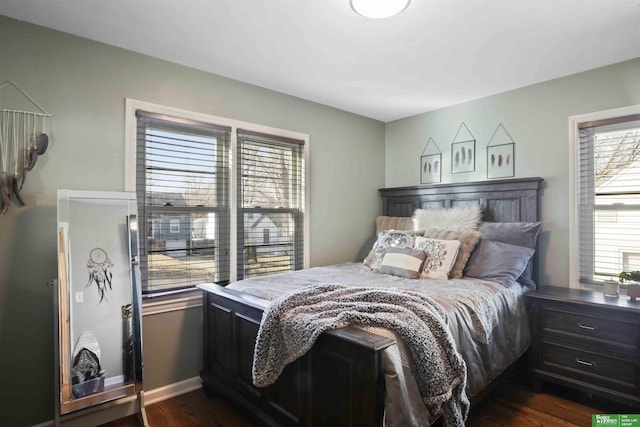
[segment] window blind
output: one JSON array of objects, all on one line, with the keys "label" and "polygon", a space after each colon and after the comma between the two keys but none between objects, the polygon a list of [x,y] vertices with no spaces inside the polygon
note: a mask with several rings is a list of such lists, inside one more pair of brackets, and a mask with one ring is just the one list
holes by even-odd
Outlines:
[{"label": "window blind", "polygon": [[599,283],[606,279],[616,279],[620,271],[640,270],[640,115],[579,124],[580,138],[578,149],[579,168],[578,211],[580,282],[587,284]]},{"label": "window blind", "polygon": [[230,225],[229,196],[229,153],[231,128],[212,124],[141,111],[137,111],[137,143],[136,188],[140,221],[139,237],[140,245],[140,264],[143,287],[143,293],[147,294],[177,290],[208,282],[227,283],[229,279]]},{"label": "window blind", "polygon": [[303,268],[304,258],[303,238],[304,234],[304,141],[268,135],[247,130],[237,129],[238,155],[238,200],[237,223],[238,260],[237,273],[238,279],[267,275],[291,271]]}]

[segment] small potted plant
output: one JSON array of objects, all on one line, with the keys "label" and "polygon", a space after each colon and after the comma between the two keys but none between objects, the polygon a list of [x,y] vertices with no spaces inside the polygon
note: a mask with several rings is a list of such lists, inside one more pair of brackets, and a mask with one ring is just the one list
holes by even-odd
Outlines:
[{"label": "small potted plant", "polygon": [[629,272],[623,271],[619,273],[619,279],[620,283],[624,283],[626,281],[640,282],[640,271],[631,271]]},{"label": "small potted plant", "polygon": [[640,297],[640,271],[633,271],[627,272],[623,271],[618,275],[620,283],[631,282],[627,284],[627,294],[632,301],[636,301],[636,298]]}]

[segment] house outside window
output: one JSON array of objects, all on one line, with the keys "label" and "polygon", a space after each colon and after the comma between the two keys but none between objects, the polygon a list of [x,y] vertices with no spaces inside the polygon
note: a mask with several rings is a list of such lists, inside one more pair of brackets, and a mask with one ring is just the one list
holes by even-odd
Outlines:
[{"label": "house outside window", "polygon": [[640,220],[640,108],[633,108],[571,118],[571,123],[575,131],[576,200],[575,213],[575,237],[572,241],[572,282],[576,281],[583,287],[597,286],[607,279],[617,280],[620,271],[640,270]]}]

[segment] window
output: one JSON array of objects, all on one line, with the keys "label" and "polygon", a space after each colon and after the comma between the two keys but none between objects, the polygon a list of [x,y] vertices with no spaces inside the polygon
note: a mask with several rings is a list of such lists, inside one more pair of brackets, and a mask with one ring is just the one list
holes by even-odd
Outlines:
[{"label": "window", "polygon": [[303,267],[304,174],[304,141],[277,137],[241,129],[238,132],[238,225],[237,230],[238,248],[243,252],[238,254],[238,279],[246,278],[295,270]]},{"label": "window", "polygon": [[225,283],[229,281],[230,210],[229,197],[229,157],[231,128],[140,111],[136,112],[138,129],[137,136],[137,179],[138,211],[144,225],[139,234],[141,254],[140,266],[144,293],[174,290],[208,282]]},{"label": "window", "polygon": [[225,284],[239,279],[290,271],[308,266],[306,198],[305,164],[308,146],[308,136],[301,134],[127,99],[127,190],[137,192],[140,225],[140,260],[143,294],[153,296],[192,288],[197,284],[210,282]]},{"label": "window", "polygon": [[579,282],[583,284],[596,284],[611,278],[616,279],[621,270],[640,270],[640,259],[636,256],[640,249],[640,114],[631,114],[626,116],[610,117],[596,120],[577,122],[578,137],[577,156],[578,178],[577,211],[578,231],[578,262]]}]

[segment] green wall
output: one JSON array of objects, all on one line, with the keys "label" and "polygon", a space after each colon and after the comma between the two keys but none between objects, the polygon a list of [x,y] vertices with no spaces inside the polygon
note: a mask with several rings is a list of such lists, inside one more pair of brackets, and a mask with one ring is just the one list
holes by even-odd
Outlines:
[{"label": "green wall", "polygon": [[[386,186],[390,187],[420,184],[420,156],[429,138],[433,138],[443,153],[443,170],[442,183],[487,180],[486,147],[498,124],[502,124],[515,142],[515,177],[539,176],[545,179],[541,202],[542,233],[539,244],[539,282],[543,285],[569,286],[569,228],[570,224],[569,203],[569,116],[640,104],[640,58],[480,99],[459,105],[387,123],[385,156]],[[476,172],[450,174],[451,143],[463,121],[476,139]]]},{"label": "green wall", "polygon": [[[311,264],[315,266],[354,260],[361,245],[374,230],[374,219],[380,207],[377,189],[384,186],[384,123],[222,77],[0,16],[0,81],[13,81],[53,115],[50,147],[29,174],[22,193],[28,207],[12,207],[0,220],[0,422],[1,426],[27,426],[53,419],[54,397],[53,370],[53,291],[44,284],[57,276],[56,257],[56,191],[60,189],[124,191],[124,115],[125,97],[193,111],[310,134],[310,164],[311,206],[310,210]],[[199,375],[202,356],[202,322],[199,308],[143,317],[145,388],[152,389]],[[4,88],[0,93],[0,108],[6,101]]]},{"label": "green wall", "polygon": [[[516,177],[539,176],[545,178],[541,214],[543,222],[539,271],[541,284],[568,284],[569,183],[568,116],[640,103],[640,58],[385,124],[345,112],[261,88],[0,16],[0,81],[12,80],[54,115],[51,146],[28,176],[22,193],[28,207],[12,207],[0,220],[0,378],[0,426],[25,426],[53,419],[53,290],[44,284],[56,276],[56,192],[58,188],[124,191],[124,98],[130,98],[310,134],[311,233],[311,262],[313,266],[353,260],[361,244],[373,231],[373,218],[380,212],[377,188],[419,184],[419,158],[428,138],[432,136],[443,152],[445,171],[449,171],[448,155],[453,137],[463,121],[476,137],[476,172],[457,174],[443,173],[443,182],[486,180],[486,144],[500,122],[516,142]],[[143,324],[146,389],[153,389],[198,375],[202,356],[200,308],[145,316]],[[0,93],[0,107],[4,106],[3,89]]]}]

